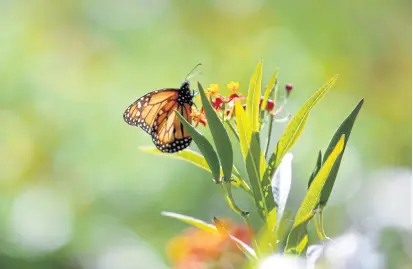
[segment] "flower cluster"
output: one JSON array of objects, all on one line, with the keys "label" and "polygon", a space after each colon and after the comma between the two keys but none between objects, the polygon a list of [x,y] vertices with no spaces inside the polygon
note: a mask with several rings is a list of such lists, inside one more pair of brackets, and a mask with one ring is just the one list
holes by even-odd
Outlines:
[{"label": "flower cluster", "polygon": [[[227,265],[237,265],[241,266],[245,260],[243,254],[231,240],[231,239],[219,233],[213,233],[198,229],[190,228],[185,232],[172,239],[167,246],[168,255],[175,269],[206,268],[228,268]],[[250,233],[245,225],[239,225],[229,220],[220,220],[230,234],[247,244],[251,243]]]},{"label": "flower cluster", "polygon": [[[246,99],[242,94],[238,92],[240,87],[239,82],[232,81],[226,85],[227,89],[231,92],[228,96],[222,95],[220,92],[220,88],[218,84],[211,84],[205,91],[207,96],[210,100],[215,110],[219,113],[223,113],[225,111],[224,115],[226,116],[226,119],[231,119],[235,114],[235,102],[238,101],[244,102]],[[207,122],[205,114],[203,107],[199,111],[195,108],[192,109],[191,118],[195,122],[195,128],[200,124],[206,126]],[[275,102],[270,99],[267,100],[266,111],[274,115],[279,111],[275,111]],[[286,96],[288,97],[293,88],[291,84],[287,84],[285,88],[286,88]],[[261,106],[263,99],[261,96],[260,105]],[[246,104],[243,104],[244,109],[246,108]]]}]

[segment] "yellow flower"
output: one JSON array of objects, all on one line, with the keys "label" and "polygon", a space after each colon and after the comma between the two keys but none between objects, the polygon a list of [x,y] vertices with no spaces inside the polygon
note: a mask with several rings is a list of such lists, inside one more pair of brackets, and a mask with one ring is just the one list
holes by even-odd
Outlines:
[{"label": "yellow flower", "polygon": [[240,85],[239,86],[239,82],[235,82],[234,81],[230,82],[228,85],[227,83],[227,88],[233,92],[234,93],[238,90]]},{"label": "yellow flower", "polygon": [[208,95],[212,97],[216,97],[219,96],[219,85],[217,84],[209,84],[211,85],[207,88],[206,93]]}]

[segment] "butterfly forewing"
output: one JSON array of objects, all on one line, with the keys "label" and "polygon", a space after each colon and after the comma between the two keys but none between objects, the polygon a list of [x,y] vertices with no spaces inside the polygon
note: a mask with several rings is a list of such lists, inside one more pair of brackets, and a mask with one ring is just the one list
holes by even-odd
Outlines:
[{"label": "butterfly forewing", "polygon": [[175,102],[178,97],[178,93],[179,89],[163,89],[165,90],[160,90],[149,93],[143,96],[138,99],[132,104],[127,108],[123,115],[125,122],[133,126],[138,126],[151,135],[152,130],[152,126],[156,117],[157,117],[160,111],[169,103]]}]

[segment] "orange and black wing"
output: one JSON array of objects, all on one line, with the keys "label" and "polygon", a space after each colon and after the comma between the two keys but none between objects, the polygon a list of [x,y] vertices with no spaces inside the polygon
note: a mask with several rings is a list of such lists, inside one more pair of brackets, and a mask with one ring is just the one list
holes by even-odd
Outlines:
[{"label": "orange and black wing", "polygon": [[178,93],[179,89],[164,89],[151,92],[143,96],[138,99],[127,108],[123,115],[125,122],[133,126],[139,126],[145,131],[150,134],[152,133],[152,128],[155,121],[161,111],[165,111],[165,108],[171,107],[174,103],[175,104],[178,97]]},{"label": "orange and black wing", "polygon": [[192,122],[191,115],[191,104],[186,103],[182,104],[175,102],[170,101],[159,111],[158,115],[153,124],[152,131],[152,139],[156,147],[163,152],[172,153],[180,151],[188,147],[191,143],[192,139],[187,131],[183,126],[179,119],[176,115],[175,111],[177,111],[190,123]]}]

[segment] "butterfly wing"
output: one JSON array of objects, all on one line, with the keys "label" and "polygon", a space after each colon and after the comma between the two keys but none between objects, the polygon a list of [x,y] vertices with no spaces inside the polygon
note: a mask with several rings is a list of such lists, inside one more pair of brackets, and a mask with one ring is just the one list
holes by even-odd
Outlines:
[{"label": "butterfly wing", "polygon": [[153,124],[152,131],[152,139],[155,145],[159,150],[163,152],[172,153],[180,151],[188,147],[191,143],[192,139],[187,131],[183,126],[179,119],[176,115],[175,111],[178,111],[189,123],[193,123],[190,115],[191,113],[191,104],[186,103],[182,104],[175,102],[171,101],[160,110],[158,115]]},{"label": "butterfly wing", "polygon": [[143,96],[138,99],[127,108],[123,115],[124,121],[130,125],[135,126],[139,126],[145,131],[150,134],[152,133],[152,127],[161,110],[165,108],[166,105],[172,103],[176,103],[178,96],[179,89],[164,89],[151,92]]}]

